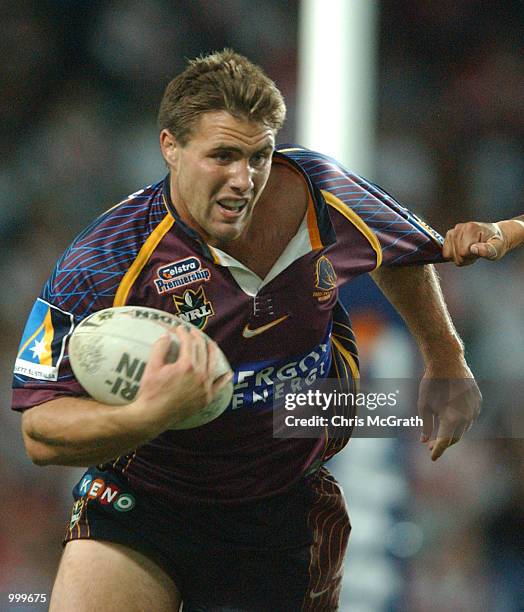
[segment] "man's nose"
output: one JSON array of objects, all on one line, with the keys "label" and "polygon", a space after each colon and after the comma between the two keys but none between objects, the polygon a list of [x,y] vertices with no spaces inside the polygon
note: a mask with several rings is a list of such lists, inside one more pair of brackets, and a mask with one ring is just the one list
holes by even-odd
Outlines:
[{"label": "man's nose", "polygon": [[253,170],[250,165],[248,160],[238,160],[231,165],[230,182],[229,180],[230,185],[234,190],[243,194],[252,190],[254,184],[253,181]]}]

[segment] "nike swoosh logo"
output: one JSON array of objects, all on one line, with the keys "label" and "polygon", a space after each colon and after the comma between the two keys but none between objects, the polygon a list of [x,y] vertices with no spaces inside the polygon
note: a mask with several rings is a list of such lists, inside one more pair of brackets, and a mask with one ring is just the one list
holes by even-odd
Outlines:
[{"label": "nike swoosh logo", "polygon": [[242,336],[245,338],[251,338],[258,335],[263,333],[282,322],[289,317],[289,315],[285,315],[265,325],[258,327],[254,329],[249,328],[249,324],[246,324],[242,332]]},{"label": "nike swoosh logo", "polygon": [[319,592],[315,592],[311,591],[310,594],[310,598],[313,599],[314,599],[322,595],[328,591],[329,591],[329,587]]}]

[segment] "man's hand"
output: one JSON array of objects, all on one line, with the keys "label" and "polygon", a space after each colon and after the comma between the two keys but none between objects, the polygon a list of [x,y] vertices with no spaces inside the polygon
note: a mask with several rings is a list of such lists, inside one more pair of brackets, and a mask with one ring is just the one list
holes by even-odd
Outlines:
[{"label": "man's hand", "polygon": [[[448,446],[459,440],[462,435],[470,426],[479,413],[481,396],[465,359],[463,345],[454,327],[446,307],[435,272],[431,265],[421,268],[393,268],[379,269],[372,274],[373,279],[401,315],[415,338],[424,360],[426,371],[419,390],[419,412],[424,424],[421,442],[429,442],[433,461],[438,458]],[[430,440],[436,416],[440,422],[436,440]]]},{"label": "man's hand", "polygon": [[458,266],[470,265],[480,258],[495,260],[502,258],[510,248],[508,238],[497,223],[468,222],[458,224],[446,233],[443,251],[444,258],[451,260]]},{"label": "man's hand", "polygon": [[[464,360],[451,367],[447,363],[445,369],[430,365],[427,368],[420,385],[418,403],[418,411],[423,420],[423,429],[420,440],[424,443],[428,443],[428,447],[431,452],[431,458],[434,462],[442,455],[447,448],[459,441],[479,415],[482,397],[471,372]],[[436,439],[431,438],[435,423],[435,419],[439,419]]]},{"label": "man's hand", "polygon": [[171,335],[167,332],[156,342],[143,375],[139,392],[134,402],[134,407],[154,426],[162,423],[165,429],[171,428],[179,422],[193,415],[211,402],[222,388],[231,380],[231,374],[227,374],[214,381],[214,375],[217,358],[217,346],[213,341],[207,342],[195,328],[189,331],[182,325],[175,329],[179,340],[179,352],[177,360],[173,363],[166,362],[171,344]]},{"label": "man's hand", "polygon": [[120,406],[106,405],[84,397],[61,397],[38,405],[23,413],[22,428],[26,449],[33,462],[39,465],[52,465],[84,466],[104,463],[125,454],[150,441],[177,423],[204,408],[231,378],[231,372],[214,381],[217,347],[214,342],[206,342],[196,329],[189,331],[180,325],[176,331],[180,342],[178,358],[175,363],[168,363],[167,358],[171,344],[171,336],[167,334],[156,342],[143,375],[139,392],[135,400],[130,404]]}]

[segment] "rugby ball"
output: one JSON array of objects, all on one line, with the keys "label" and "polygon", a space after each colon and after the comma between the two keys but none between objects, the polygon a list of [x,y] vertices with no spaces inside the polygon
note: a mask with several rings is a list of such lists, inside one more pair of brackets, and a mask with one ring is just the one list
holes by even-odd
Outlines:
[{"label": "rugby ball", "polygon": [[[102,403],[114,405],[123,405],[132,402],[139,389],[141,379],[154,342],[167,331],[173,332],[171,348],[168,357],[168,362],[175,362],[178,356],[178,338],[174,331],[180,324],[190,329],[195,329],[192,325],[169,313],[148,307],[134,306],[123,306],[100,310],[86,318],[76,327],[69,341],[69,356],[72,369],[78,381],[91,397]],[[204,425],[222,414],[230,402],[233,391],[233,383],[229,382],[210,404],[196,414],[178,423],[173,429],[187,429]],[[232,369],[219,347],[215,376],[215,380]],[[208,342],[213,342],[205,333],[200,331]]]}]

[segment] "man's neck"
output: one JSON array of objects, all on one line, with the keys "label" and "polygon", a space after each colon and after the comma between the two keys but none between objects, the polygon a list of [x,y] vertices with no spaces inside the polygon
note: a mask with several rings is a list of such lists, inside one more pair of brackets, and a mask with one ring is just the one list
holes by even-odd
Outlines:
[{"label": "man's neck", "polygon": [[295,236],[307,210],[308,196],[307,186],[303,178],[295,171],[283,164],[273,164],[268,182],[255,207],[250,224],[239,238],[233,241],[216,246],[241,262],[260,276],[264,278],[282,253],[291,239]]}]

